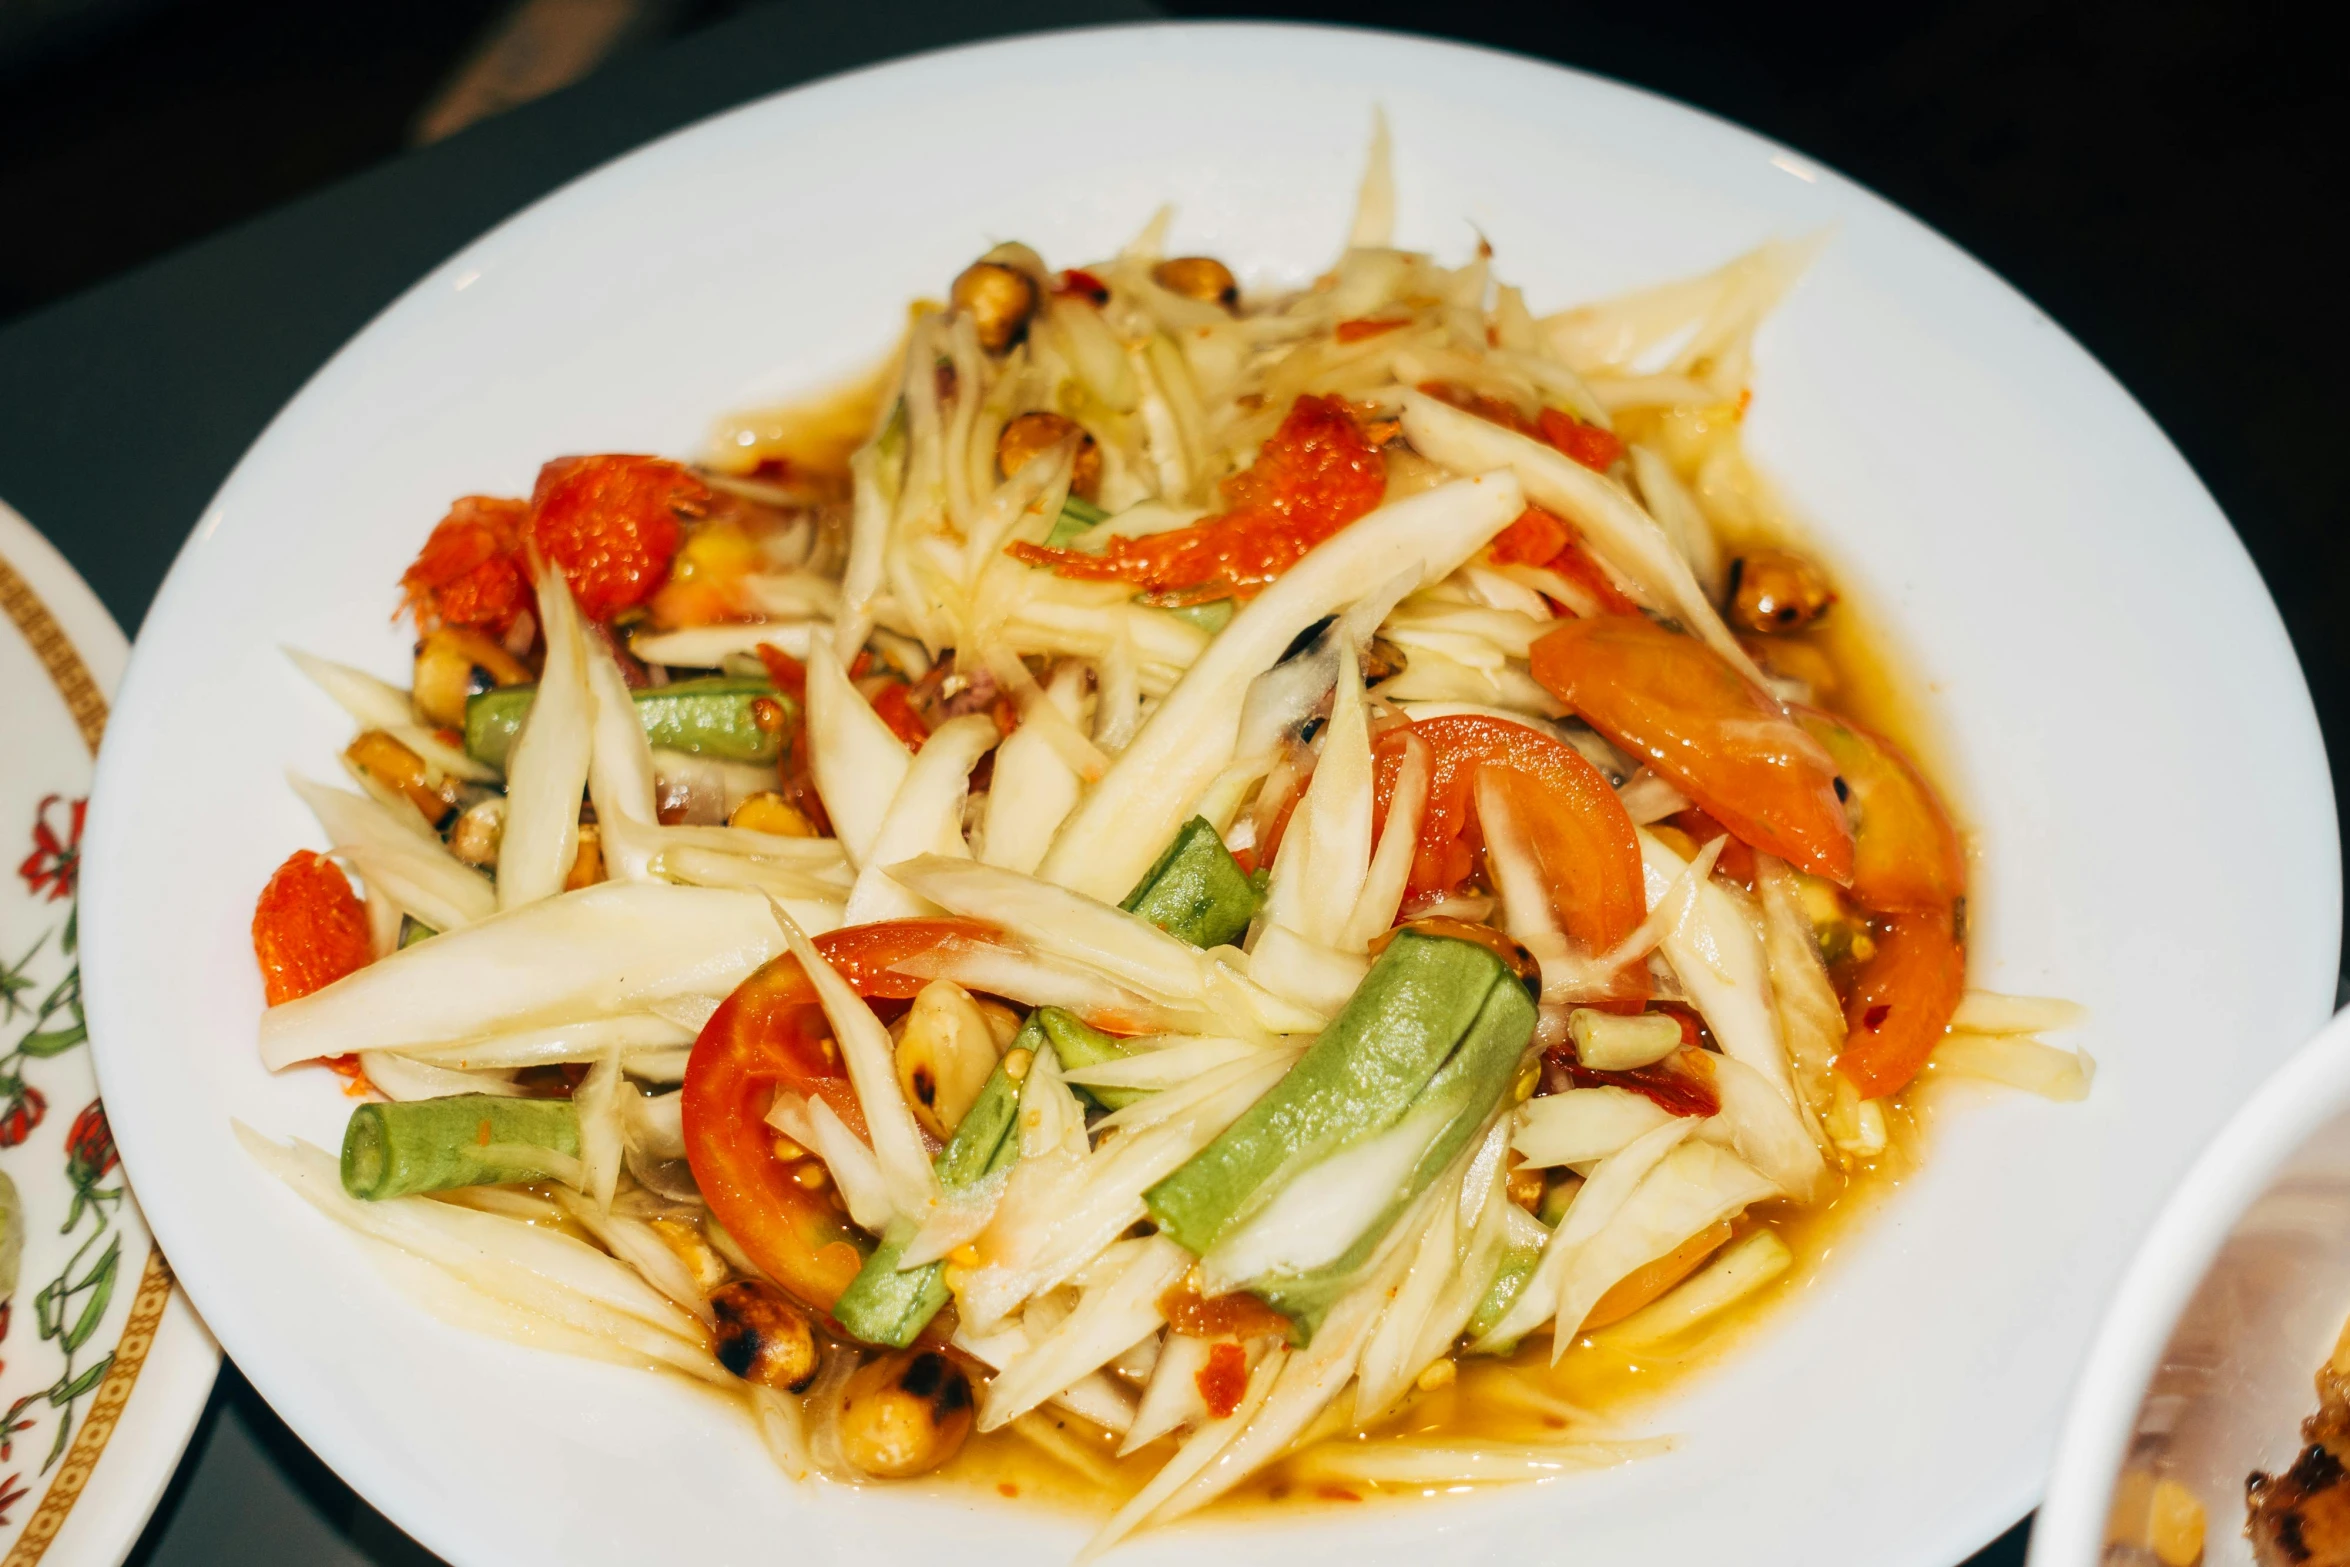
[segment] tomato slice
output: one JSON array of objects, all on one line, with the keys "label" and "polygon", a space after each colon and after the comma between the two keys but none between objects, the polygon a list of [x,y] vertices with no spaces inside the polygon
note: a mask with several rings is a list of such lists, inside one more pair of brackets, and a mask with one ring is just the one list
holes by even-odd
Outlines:
[{"label": "tomato slice", "polygon": [[1275,433],[1263,443],[1254,464],[1220,483],[1228,510],[1189,526],[1151,535],[1117,538],[1097,554],[1018,541],[1007,549],[1015,558],[1080,580],[1118,580],[1191,601],[1252,595],[1303,558],[1314,546],[1379,506],[1386,488],[1384,459],[1339,398],[1310,395],[1299,396]]},{"label": "tomato slice", "polygon": [[1810,708],[1791,708],[1800,725],[1826,748],[1847,788],[1846,808],[1855,839],[1850,891],[1862,906],[1881,913],[1949,906],[1965,892],[1965,865],[1959,839],[1934,789],[1909,759],[1889,741],[1843,718]]},{"label": "tomato slice", "polygon": [[1434,753],[1430,789],[1406,899],[1453,892],[1475,872],[1481,840],[1475,825],[1475,786],[1479,770],[1493,768],[1529,838],[1551,892],[1554,917],[1563,931],[1588,953],[1604,953],[1627,937],[1647,912],[1641,861],[1634,825],[1605,777],[1573,748],[1524,724],[1485,715],[1463,714],[1424,719],[1384,731],[1374,745],[1376,810],[1382,823],[1399,773],[1407,735],[1418,735]]},{"label": "tomato slice", "polygon": [[1533,645],[1530,663],[1535,679],[1609,739],[1671,780],[1741,841],[1841,884],[1850,882],[1854,859],[1853,835],[1837,792],[1835,767],[1827,752],[1788,716],[1781,704],[1702,642],[1640,616],[1614,615],[1564,623]]},{"label": "tomato slice", "polygon": [[1964,955],[1956,935],[1952,909],[1946,907],[1895,914],[1880,924],[1875,951],[1859,973],[1846,1007],[1848,1035],[1835,1067],[1868,1099],[1894,1094],[1914,1079],[1943,1035],[1959,1003],[1964,989]]},{"label": "tomato slice", "polygon": [[400,580],[406,605],[421,632],[441,625],[480,629],[495,637],[503,638],[532,599],[532,590],[520,563],[520,542],[530,514],[527,502],[475,495],[457,499]]},{"label": "tomato slice", "polygon": [[531,502],[530,534],[544,556],[564,573],[585,617],[598,621],[646,602],[663,584],[680,543],[681,521],[706,517],[719,505],[716,494],[685,466],[660,458],[608,454],[557,459],[542,466]]},{"label": "tomato slice", "polygon": [[296,850],[278,867],[258,899],[250,929],[269,1007],[313,994],[369,963],[374,958],[366,913],[340,866],[309,850]]},{"label": "tomato slice", "polygon": [[[706,1202],[723,1227],[776,1283],[818,1309],[828,1311],[861,1267],[869,1244],[826,1192],[802,1187],[774,1150],[775,1135],[764,1121],[779,1090],[821,1097],[862,1136],[863,1114],[831,1040],[813,984],[797,959],[787,953],[767,963],[736,988],[705,1025],[689,1059],[680,1107],[690,1166]],[[815,946],[850,986],[869,998],[911,999],[927,981],[895,971],[893,966],[959,941],[995,942],[996,929],[978,921],[926,918],[850,927],[815,938]]]}]

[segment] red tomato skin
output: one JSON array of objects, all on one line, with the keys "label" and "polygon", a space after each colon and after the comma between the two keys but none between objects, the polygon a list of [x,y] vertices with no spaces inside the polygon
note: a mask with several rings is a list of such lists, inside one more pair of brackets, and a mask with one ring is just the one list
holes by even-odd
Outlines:
[{"label": "red tomato skin", "polygon": [[1573,532],[1564,521],[1537,506],[1529,505],[1512,523],[1493,539],[1489,547],[1491,559],[1497,564],[1522,564],[1546,567],[1573,538]]},{"label": "red tomato skin", "polygon": [[1668,824],[1685,833],[1701,847],[1718,837],[1729,837],[1716,863],[1716,871],[1753,891],[1756,869],[1753,850],[1700,808],[1692,807],[1668,819]]},{"label": "red tomato skin", "polygon": [[[824,1049],[829,1032],[813,985],[797,959],[786,953],[769,962],[740,984],[705,1024],[689,1059],[680,1106],[690,1168],[712,1212],[727,1231],[776,1283],[820,1311],[829,1311],[861,1267],[868,1244],[826,1193],[801,1187],[774,1151],[775,1135],[764,1120],[779,1090],[823,1098],[860,1137],[865,1135],[862,1110],[836,1053]],[[895,972],[892,966],[957,939],[997,940],[994,928],[973,920],[902,920],[847,928],[815,938],[816,947],[849,985],[867,998],[910,999],[926,981]]]},{"label": "red tomato skin", "polygon": [[1956,935],[1952,909],[1946,907],[1895,914],[1880,923],[1876,950],[1858,974],[1845,1008],[1849,1035],[1835,1066],[1867,1099],[1896,1094],[1914,1079],[1945,1032],[1965,989],[1965,957]]},{"label": "red tomato skin", "polygon": [[918,752],[929,736],[929,728],[913,707],[906,684],[894,681],[882,686],[871,701],[874,710],[896,737],[912,751]]},{"label": "red tomato skin", "polygon": [[1537,416],[1537,426],[1541,439],[1579,464],[1604,474],[1624,455],[1624,443],[1609,430],[1582,422],[1557,410],[1545,407]]},{"label": "red tomato skin", "polygon": [[1562,929],[1590,954],[1604,953],[1628,936],[1646,914],[1646,900],[1639,848],[1632,822],[1604,776],[1571,747],[1522,723],[1466,713],[1426,719],[1385,730],[1374,744],[1376,812],[1383,823],[1400,769],[1406,735],[1416,735],[1432,749],[1429,796],[1406,898],[1454,891],[1475,871],[1481,839],[1475,820],[1475,786],[1478,769],[1491,766],[1511,775],[1509,787],[1553,893],[1553,912]]},{"label": "red tomato skin", "polygon": [[1340,399],[1309,395],[1298,397],[1275,434],[1264,442],[1253,465],[1223,481],[1226,512],[1186,527],[1144,537],[1116,539],[1098,555],[1016,541],[1007,551],[1016,558],[1080,580],[1118,580],[1195,602],[1236,594],[1247,597],[1283,573],[1320,542],[1377,507],[1385,492],[1385,460]]},{"label": "red tomato skin", "polygon": [[1614,743],[1674,783],[1742,842],[1843,885],[1853,871],[1854,839],[1836,789],[1835,767],[1824,749],[1790,718],[1781,704],[1700,641],[1639,616],[1609,616],[1564,622],[1533,645],[1530,663],[1534,679]]},{"label": "red tomato skin", "polygon": [[1936,791],[1915,764],[1892,742],[1848,719],[1806,707],[1791,708],[1801,726],[1827,749],[1846,785],[1855,846],[1850,892],[1863,907],[1881,913],[1947,908],[1966,893],[1965,859],[1960,839]]},{"label": "red tomato skin", "polygon": [[708,515],[717,499],[708,486],[681,464],[653,457],[609,454],[558,459],[542,467],[531,501],[530,536],[543,557],[561,569],[586,617],[601,621],[646,602],[665,581],[680,540],[680,520]]},{"label": "red tomato skin", "polygon": [[373,950],[364,907],[342,870],[333,862],[309,850],[296,850],[276,869],[257,901],[250,932],[263,978],[266,1004],[272,1007],[313,993],[372,962]]},{"label": "red tomato skin", "polygon": [[525,502],[478,495],[459,498],[434,530],[401,579],[404,600],[421,633],[443,625],[481,630],[502,639],[533,598],[518,553],[529,513]]}]

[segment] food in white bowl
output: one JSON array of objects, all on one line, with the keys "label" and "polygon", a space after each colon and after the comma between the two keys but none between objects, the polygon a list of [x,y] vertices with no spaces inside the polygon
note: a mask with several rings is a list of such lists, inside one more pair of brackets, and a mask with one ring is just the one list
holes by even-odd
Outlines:
[{"label": "food in white bowl", "polygon": [[1591,1408],[1639,1357],[1703,1358],[1712,1332],[1824,1242],[1826,1213],[1918,1156],[1902,1093],[1929,1068],[2085,1096],[2089,1061],[2031,1037],[2079,1009],[1964,990],[1966,869],[1958,831],[1918,764],[1849,709],[1890,709],[1899,687],[1816,561],[1769,538],[1771,499],[1740,451],[1753,333],[1806,256],[1775,245],[1704,276],[1537,319],[1484,244],[1458,268],[1395,247],[1383,130],[1346,249],[1311,285],[1245,301],[1222,259],[1164,253],[1165,212],[1114,257],[1058,271],[1015,242],[967,265],[871,385],[814,407],[730,421],[705,466],[614,454],[548,462],[529,501],[467,496],[434,529],[400,583],[419,636],[410,689],[307,657],[303,668],[363,726],[342,755],[357,792],[301,783],[333,853],[292,852],[255,909],[265,1065],[331,1062],[360,1091],[339,1154],[251,1138],[256,1154],[329,1215],[428,1266],[452,1321],[737,1390],[788,1472],[854,1482],[945,1472],[1015,1492],[1040,1452],[1113,1511],[1094,1548],[1240,1491],[1312,1501],[1547,1477],[1661,1450],[1608,1437]]},{"label": "food in white bowl", "polygon": [[2311,1567],[2350,1559],[2338,1449],[2342,1440],[2345,1319],[2350,1313],[2350,1015],[2330,1026],[2243,1108],[2180,1184],[2123,1281],[2080,1379],[2032,1546],[2034,1564],[2103,1562]]},{"label": "food in white bowl", "polygon": [[[127,1159],[173,1170],[157,1218],[208,1318],[307,1442],[435,1551],[458,1559],[604,1561],[675,1543],[675,1495],[724,1498],[693,1518],[708,1550],[748,1556],[778,1538],[885,1560],[923,1554],[946,1527],[973,1560],[1026,1560],[1078,1546],[1091,1525],[1034,1507],[973,1506],[961,1491],[785,1485],[738,1423],[674,1380],[518,1349],[435,1322],[245,1154],[232,1120],[332,1148],[351,1109],[323,1072],[265,1073],[249,1048],[260,1007],[245,900],[312,827],[298,799],[255,777],[254,759],[331,777],[350,724],[288,677],[280,643],[384,674],[407,666],[411,631],[388,624],[385,596],[452,495],[522,495],[549,453],[701,450],[711,411],[783,401],[870,364],[876,328],[1009,234],[1058,259],[1113,252],[1167,195],[1179,202],[1169,253],[1228,257],[1260,294],[1304,285],[1328,265],[1371,103],[1385,102],[1399,133],[1398,239],[1462,258],[1474,222],[1543,310],[1712,269],[1772,237],[1836,231],[1760,334],[1747,439],[1851,610],[1901,634],[1926,760],[1970,826],[1968,960],[1977,985],[2084,1001],[2097,1091],[2075,1105],[1931,1084],[1931,1151],[1736,1350],[1623,1416],[1627,1434],[1675,1443],[1647,1462],[1454,1500],[1198,1527],[1237,1560],[1535,1551],[1569,1532],[1589,1560],[1818,1560],[1817,1518],[1832,1512],[1869,1562],[1956,1560],[2030,1505],[2061,1387],[2108,1272],[2187,1150],[2322,1006],[2335,936],[2325,793],[2305,701],[2255,579],[2173,453],[2093,366],[1987,276],[1895,214],[1802,160],[1640,97],[1528,64],[1418,43],[1289,30],[1171,28],[1047,39],[925,60],[780,98],[649,151],[557,198],[438,273],[324,373],[248,460],[159,602],[117,726],[116,809],[102,776],[87,879],[92,1025]],[[932,149],[975,122],[1058,149],[976,184]],[[2179,765],[2179,734],[2201,755],[2263,758],[2258,811],[2230,769]],[[220,724],[221,692],[285,692],[264,728]],[[2224,1003],[2243,1045],[2214,1057],[2186,1021]],[[513,1505],[613,1474],[588,1508]],[[1196,1546],[1153,1531],[1120,1548],[1144,1561]],[[494,1385],[494,1423],[449,1419]],[[1071,114],[1121,126],[1117,136],[1070,136]]]}]

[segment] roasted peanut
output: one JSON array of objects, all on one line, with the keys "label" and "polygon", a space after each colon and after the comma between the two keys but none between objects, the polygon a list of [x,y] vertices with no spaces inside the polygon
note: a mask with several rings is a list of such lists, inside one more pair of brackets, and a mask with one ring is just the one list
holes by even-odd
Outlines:
[{"label": "roasted peanut", "polygon": [[796,1392],[804,1390],[815,1377],[818,1360],[813,1332],[805,1314],[772,1284],[754,1280],[736,1280],[711,1291],[709,1302],[716,1321],[713,1331],[713,1354],[731,1373],[747,1381],[778,1390]]},{"label": "roasted peanut", "polygon": [[442,728],[463,728],[468,697],[500,686],[527,683],[534,678],[532,672],[501,645],[477,630],[444,626],[427,634],[417,645],[413,675],[412,703],[423,722]]},{"label": "roasted peanut", "polygon": [[894,1054],[899,1082],[919,1122],[941,1142],[951,1137],[993,1070],[998,1054],[995,1032],[986,1016],[966,991],[950,980],[935,980],[923,988],[909,1010]]},{"label": "roasted peanut", "polygon": [[1095,439],[1072,420],[1053,412],[1033,411],[1016,416],[1005,425],[997,443],[997,465],[1000,476],[1008,479],[1032,460],[1053,448],[1073,432],[1081,438],[1072,471],[1071,492],[1090,501],[1098,491],[1103,462]]},{"label": "roasted peanut", "polygon": [[454,781],[429,766],[418,754],[383,730],[369,730],[356,737],[344,752],[345,761],[382,789],[407,800],[436,831],[448,823],[457,812],[463,795]]},{"label": "roasted peanut", "polygon": [[1001,353],[1020,337],[1038,304],[1038,292],[1032,277],[1015,267],[992,261],[980,261],[965,269],[954,281],[949,298],[954,308],[971,315],[981,346],[990,353]]},{"label": "roasted peanut", "polygon": [[969,1379],[959,1366],[938,1350],[917,1349],[884,1356],[861,1367],[847,1382],[837,1423],[843,1456],[857,1469],[879,1478],[904,1478],[936,1469],[957,1454],[974,1424],[974,1398]]},{"label": "roasted peanut", "polygon": [[461,861],[479,867],[493,866],[497,860],[506,805],[505,796],[493,795],[478,802],[460,815],[448,834],[448,846],[452,854]]},{"label": "roasted peanut", "polygon": [[1820,568],[1800,555],[1776,549],[1759,549],[1748,552],[1732,562],[1730,618],[1741,627],[1757,632],[1776,633],[1798,630],[1816,620],[1837,598]]},{"label": "roasted peanut", "polygon": [[1157,264],[1152,271],[1153,280],[1173,293],[1198,301],[1221,304],[1228,309],[1236,307],[1238,299],[1237,281],[1230,269],[1221,262],[1209,257],[1193,256],[1168,259]]}]

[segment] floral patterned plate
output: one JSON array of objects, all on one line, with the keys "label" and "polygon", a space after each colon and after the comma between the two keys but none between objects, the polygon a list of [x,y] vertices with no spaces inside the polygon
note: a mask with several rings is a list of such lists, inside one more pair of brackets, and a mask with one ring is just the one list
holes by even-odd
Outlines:
[{"label": "floral patterned plate", "polygon": [[115,1567],[129,1550],[177,1464],[217,1372],[219,1350],[179,1291],[127,1189],[84,1042],[76,940],[78,854],[94,756],[127,649],[120,631],[64,559],[7,506],[0,504],[0,1567]]}]

